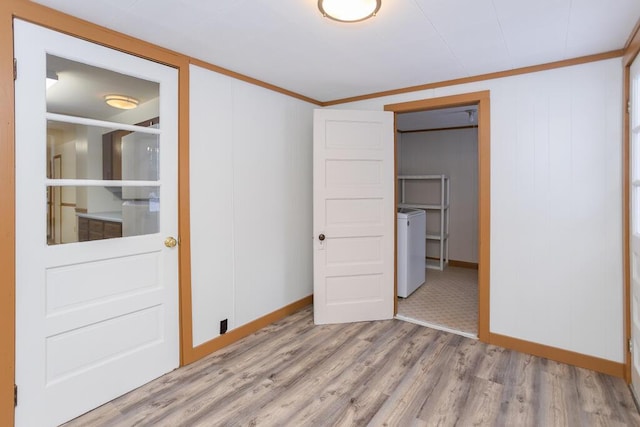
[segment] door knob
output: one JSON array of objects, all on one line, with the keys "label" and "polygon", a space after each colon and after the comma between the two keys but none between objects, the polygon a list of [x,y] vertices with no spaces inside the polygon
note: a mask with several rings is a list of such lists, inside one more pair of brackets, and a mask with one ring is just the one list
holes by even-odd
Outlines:
[{"label": "door knob", "polygon": [[325,240],[325,236],[324,234],[320,234],[318,238],[319,238],[320,241],[324,241]]},{"label": "door knob", "polygon": [[169,248],[172,248],[176,246],[178,242],[177,241],[174,237],[167,237],[164,241],[164,245]]}]

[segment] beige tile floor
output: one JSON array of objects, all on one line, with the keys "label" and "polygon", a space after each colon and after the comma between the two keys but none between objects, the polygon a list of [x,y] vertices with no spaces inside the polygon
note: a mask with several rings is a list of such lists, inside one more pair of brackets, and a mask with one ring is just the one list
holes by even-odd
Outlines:
[{"label": "beige tile floor", "polygon": [[477,336],[478,297],[477,286],[477,270],[458,267],[447,267],[443,271],[426,269],[426,283],[407,298],[398,298],[398,314],[400,318],[406,318],[429,324],[443,326],[446,330],[459,331],[467,335]]}]

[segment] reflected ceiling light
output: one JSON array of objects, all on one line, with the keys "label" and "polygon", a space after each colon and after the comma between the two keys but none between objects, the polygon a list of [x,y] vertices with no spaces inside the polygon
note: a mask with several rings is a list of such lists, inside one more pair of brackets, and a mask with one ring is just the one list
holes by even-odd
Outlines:
[{"label": "reflected ceiling light", "polygon": [[52,86],[58,82],[58,74],[53,71],[51,71],[47,70],[46,81],[46,88],[48,89]]},{"label": "reflected ceiling light", "polygon": [[117,108],[126,110],[135,108],[139,105],[139,100],[129,96],[121,95],[106,95],[104,98],[106,103],[111,106]]},{"label": "reflected ceiling light", "polygon": [[324,16],[337,21],[344,22],[357,22],[365,20],[376,15],[381,6],[381,0],[318,0],[318,7],[320,11]]}]

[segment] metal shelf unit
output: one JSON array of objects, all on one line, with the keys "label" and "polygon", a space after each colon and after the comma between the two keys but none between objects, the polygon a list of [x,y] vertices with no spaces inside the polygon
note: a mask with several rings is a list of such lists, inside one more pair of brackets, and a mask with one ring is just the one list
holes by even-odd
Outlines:
[{"label": "metal shelf unit", "polygon": [[[427,232],[425,240],[435,240],[439,242],[439,258],[434,260],[429,259],[425,260],[425,268],[442,270],[448,265],[449,259],[449,246],[448,242],[449,236],[449,210],[450,190],[449,179],[445,174],[439,175],[399,175],[398,178],[400,185],[400,199],[399,208],[411,208],[424,210],[439,213],[439,233]],[[440,204],[411,203],[406,201],[405,183],[410,180],[435,180],[440,181]]]}]

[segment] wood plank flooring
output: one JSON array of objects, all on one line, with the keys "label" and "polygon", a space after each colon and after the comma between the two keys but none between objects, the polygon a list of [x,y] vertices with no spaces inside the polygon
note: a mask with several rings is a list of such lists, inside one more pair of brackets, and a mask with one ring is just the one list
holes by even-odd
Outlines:
[{"label": "wood plank flooring", "polygon": [[66,424],[69,426],[453,426],[640,426],[640,418],[626,383],[620,379],[500,348],[459,336],[396,320],[339,325],[313,326],[311,306],[195,363],[172,372]]}]

